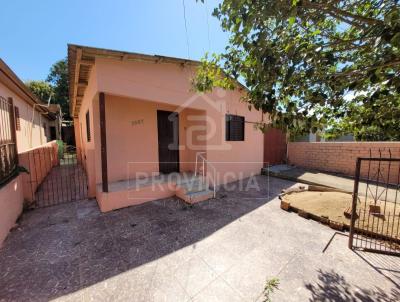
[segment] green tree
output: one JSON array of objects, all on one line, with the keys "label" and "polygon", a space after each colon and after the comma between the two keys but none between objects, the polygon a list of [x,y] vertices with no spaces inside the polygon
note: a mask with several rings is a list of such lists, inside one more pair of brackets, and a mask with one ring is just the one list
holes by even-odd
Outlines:
[{"label": "green tree", "polygon": [[46,80],[48,82],[53,86],[54,92],[54,102],[60,105],[63,113],[64,119],[69,117],[69,96],[68,71],[68,67],[67,58],[62,60],[58,61],[51,66],[50,72]]},{"label": "green tree", "polygon": [[51,95],[55,94],[54,93],[53,87],[47,82],[43,81],[28,81],[24,83],[32,92],[32,93],[44,103],[47,103]]},{"label": "green tree", "polygon": [[255,109],[270,113],[274,121],[272,126],[288,128],[294,135],[324,129],[332,137],[345,133],[351,133],[360,139],[371,139],[400,140],[400,134],[400,11],[398,1],[394,0],[225,0],[214,10],[213,15],[219,19],[223,30],[230,33],[230,39],[224,53],[204,58],[193,83],[197,90],[206,91],[217,85],[231,89],[234,85],[233,79],[242,81],[249,89],[246,100]]}]

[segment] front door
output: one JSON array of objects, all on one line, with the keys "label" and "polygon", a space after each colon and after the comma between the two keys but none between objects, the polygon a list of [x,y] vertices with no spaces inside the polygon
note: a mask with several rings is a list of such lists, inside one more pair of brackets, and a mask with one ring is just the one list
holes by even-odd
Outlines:
[{"label": "front door", "polygon": [[179,148],[178,150],[179,142],[179,118],[178,113],[174,112],[165,111],[157,110],[158,136],[159,164],[159,169],[160,173],[165,173],[179,172]]}]

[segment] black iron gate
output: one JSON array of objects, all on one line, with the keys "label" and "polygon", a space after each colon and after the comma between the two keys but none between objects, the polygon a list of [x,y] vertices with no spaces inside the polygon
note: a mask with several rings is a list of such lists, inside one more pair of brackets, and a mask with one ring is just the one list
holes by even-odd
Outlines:
[{"label": "black iron gate", "polygon": [[399,231],[400,227],[400,194],[399,190],[400,176],[400,158],[392,158],[390,150],[388,157],[383,157],[380,151],[378,157],[372,157],[358,158],[356,164],[354,187],[352,205],[352,210],[349,241],[349,248],[393,255],[400,255],[400,235]]},{"label": "black iron gate", "polygon": [[30,170],[30,176],[32,203],[35,207],[46,207],[68,202],[82,200],[87,198],[87,180],[85,171],[82,164],[82,157],[75,147],[67,146],[61,148],[52,146],[42,148],[33,150],[28,154]]}]

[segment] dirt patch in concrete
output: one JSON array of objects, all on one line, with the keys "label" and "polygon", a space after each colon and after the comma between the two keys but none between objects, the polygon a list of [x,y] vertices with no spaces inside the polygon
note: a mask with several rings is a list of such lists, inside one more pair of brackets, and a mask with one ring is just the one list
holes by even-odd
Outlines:
[{"label": "dirt patch in concrete", "polygon": [[[352,198],[352,194],[341,192],[328,192],[306,191],[300,192],[291,192],[282,196],[282,200],[290,205],[290,207],[299,210],[302,214],[306,213],[327,219],[331,221],[343,224],[345,226],[349,227],[350,221]],[[400,238],[399,234],[400,212],[400,205],[396,205],[391,202],[387,202],[385,208],[385,203],[381,201],[375,203],[373,199],[365,200],[365,197],[360,197],[357,207],[357,214],[356,227],[375,233],[384,234],[391,237]]]}]

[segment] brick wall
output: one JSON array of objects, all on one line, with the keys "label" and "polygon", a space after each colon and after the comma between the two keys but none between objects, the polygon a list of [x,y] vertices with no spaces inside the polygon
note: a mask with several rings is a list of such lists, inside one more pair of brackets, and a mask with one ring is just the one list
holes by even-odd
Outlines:
[{"label": "brick wall", "polygon": [[[354,176],[355,169],[355,165],[357,157],[369,157],[371,149],[372,157],[379,157],[379,149],[384,157],[389,157],[389,148],[392,153],[392,157],[400,158],[400,142],[318,142],[314,143],[302,142],[293,142],[288,144],[288,151],[289,163],[301,167],[323,171],[339,173],[351,176]],[[389,181],[397,183],[398,168],[399,164],[396,163],[391,166],[390,170],[385,165],[383,172],[390,174]],[[368,173],[368,165],[363,162],[361,173],[361,177],[367,177]],[[376,169],[376,162],[370,168],[370,176]]]}]

